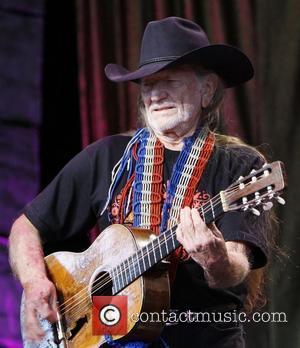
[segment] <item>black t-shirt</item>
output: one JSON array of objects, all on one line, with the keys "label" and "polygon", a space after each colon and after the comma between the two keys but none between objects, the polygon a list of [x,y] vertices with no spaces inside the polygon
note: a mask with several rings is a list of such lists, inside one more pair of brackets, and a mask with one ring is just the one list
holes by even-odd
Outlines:
[{"label": "black t-shirt", "polygon": [[[51,244],[62,250],[72,249],[72,241],[84,239],[87,233],[98,221],[101,231],[110,224],[107,213],[100,215],[106,201],[113,167],[121,157],[130,137],[126,136],[116,135],[97,141],[86,148],[71,160],[48,186],[30,203],[25,208],[25,214],[32,223],[40,232],[43,241],[47,244]],[[205,308],[233,302],[241,306],[247,291],[243,284],[229,289],[210,289],[205,281],[202,268],[192,260],[180,261],[172,290],[172,307],[184,310],[200,310]],[[247,148],[231,147],[220,147],[216,146],[203,174],[193,201],[193,205],[197,206],[226,188],[241,176],[245,176],[253,169],[260,168],[263,160],[252,150]],[[266,264],[266,244],[263,230],[264,215],[258,218],[247,212],[231,212],[225,214],[216,222],[226,241],[242,241],[248,244],[251,250],[250,264],[252,268],[257,268]],[[179,153],[165,149],[164,177],[165,183],[170,177],[173,166]],[[128,175],[124,175],[118,187],[117,192],[125,185]],[[83,248],[87,246],[82,244]]]}]

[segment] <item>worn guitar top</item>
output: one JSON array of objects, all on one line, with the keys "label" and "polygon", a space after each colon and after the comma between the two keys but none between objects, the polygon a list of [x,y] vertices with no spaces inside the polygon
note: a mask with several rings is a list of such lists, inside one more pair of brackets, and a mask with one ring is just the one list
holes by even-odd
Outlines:
[{"label": "worn guitar top", "polygon": [[[83,250],[88,246],[87,233],[98,221],[101,230],[108,226],[109,222],[107,214],[100,215],[106,200],[111,178],[112,169],[121,156],[130,138],[126,136],[116,135],[95,142],[82,151],[67,164],[50,184],[30,203],[25,208],[24,213],[40,232],[46,248],[50,251],[61,250]],[[246,292],[244,284],[228,289],[210,289],[205,281],[202,268],[192,260],[179,262],[176,279],[173,285],[172,298],[172,308],[183,310],[199,310],[229,303],[236,303],[241,308]],[[262,160],[252,149],[245,148],[241,151],[239,147],[220,147],[216,146],[203,174],[197,190],[194,195],[193,206],[197,207],[227,187],[241,176],[245,176],[253,169],[261,168]],[[232,212],[224,214],[217,222],[217,226],[221,231],[226,241],[245,241],[250,247],[251,251],[250,262],[252,268],[262,267],[266,263],[267,257],[265,237],[263,233],[265,216],[256,217],[249,213]],[[173,167],[179,152],[165,149],[164,180],[166,185]],[[126,182],[126,174],[117,190],[117,194]],[[118,209],[117,201],[114,196],[113,203],[113,208]],[[110,214],[113,211],[110,205]]]}]

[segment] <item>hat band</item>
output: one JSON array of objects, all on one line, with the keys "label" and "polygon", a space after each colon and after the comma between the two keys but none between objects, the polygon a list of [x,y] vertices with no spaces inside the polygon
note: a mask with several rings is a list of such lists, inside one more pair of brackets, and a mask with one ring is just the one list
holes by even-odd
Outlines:
[{"label": "hat band", "polygon": [[152,64],[150,63],[155,63],[165,61],[172,61],[179,58],[181,56],[165,56],[167,57],[163,57],[153,58],[149,60],[143,61],[143,62],[139,64],[139,68],[140,68],[145,65]]}]

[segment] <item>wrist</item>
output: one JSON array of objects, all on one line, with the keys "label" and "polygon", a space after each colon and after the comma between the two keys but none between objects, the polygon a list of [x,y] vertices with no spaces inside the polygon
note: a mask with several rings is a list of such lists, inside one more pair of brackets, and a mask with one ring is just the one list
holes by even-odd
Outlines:
[{"label": "wrist", "polygon": [[18,277],[21,284],[24,289],[28,287],[33,285],[31,284],[43,282],[48,279],[45,267],[44,269],[37,270],[31,271],[33,272],[20,274],[19,273]]}]

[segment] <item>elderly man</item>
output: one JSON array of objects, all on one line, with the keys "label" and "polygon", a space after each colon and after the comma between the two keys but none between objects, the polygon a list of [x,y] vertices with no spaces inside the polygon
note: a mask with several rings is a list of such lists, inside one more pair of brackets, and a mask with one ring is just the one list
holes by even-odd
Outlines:
[{"label": "elderly man", "polygon": [[[234,181],[262,164],[262,157],[249,147],[213,132],[216,122],[224,88],[235,86],[250,79],[253,74],[252,65],[246,56],[238,49],[225,45],[211,45],[202,29],[193,22],[180,18],[172,17],[148,23],[143,37],[139,69],[131,72],[116,64],[109,64],[105,71],[108,78],[114,82],[132,81],[140,84],[139,111],[146,125],[132,137],[117,135],[100,140],[87,147],[66,166],[42,193],[26,207],[23,215],[14,223],[10,238],[10,250],[11,264],[25,291],[25,329],[28,339],[37,340],[43,336],[36,315],[56,321],[56,296],[54,284],[48,279],[44,263],[42,242],[67,241],[75,236],[82,235],[98,221],[101,230],[112,223],[125,223],[149,229],[159,234],[179,223],[176,235],[182,246],[172,259],[171,308],[178,312],[193,311],[225,312],[242,310],[250,296],[245,280],[255,268],[263,267],[267,261],[264,223],[249,224],[249,213],[227,213],[213,224],[205,224],[205,214],[201,216],[196,209]],[[161,336],[152,346],[171,347],[201,346],[206,347],[244,347],[242,323],[235,322],[205,323],[185,322],[166,326]]]}]

